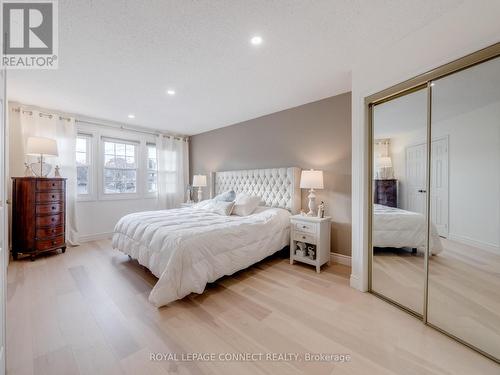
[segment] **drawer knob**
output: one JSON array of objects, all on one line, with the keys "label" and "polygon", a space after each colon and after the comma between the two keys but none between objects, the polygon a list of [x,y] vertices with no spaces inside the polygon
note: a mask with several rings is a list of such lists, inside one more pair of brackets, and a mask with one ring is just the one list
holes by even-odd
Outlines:
[{"label": "drawer knob", "polygon": [[52,183],[52,186],[55,186],[55,183]]},{"label": "drawer knob", "polygon": [[55,195],[52,195],[52,198],[55,198]]},{"label": "drawer knob", "polygon": [[51,221],[54,222],[55,220],[54,216],[52,219],[51,217]]},{"label": "drawer knob", "polygon": [[306,236],[302,236],[302,239],[306,239]]},{"label": "drawer knob", "polygon": [[57,231],[54,229],[52,229],[52,233],[55,233]]},{"label": "drawer knob", "polygon": [[303,229],[307,228],[304,224],[302,227]]},{"label": "drawer knob", "polygon": [[55,210],[57,208],[54,206],[52,206],[52,210]]},{"label": "drawer knob", "polygon": [[52,240],[52,245],[55,245],[56,243],[55,239],[53,242]]}]

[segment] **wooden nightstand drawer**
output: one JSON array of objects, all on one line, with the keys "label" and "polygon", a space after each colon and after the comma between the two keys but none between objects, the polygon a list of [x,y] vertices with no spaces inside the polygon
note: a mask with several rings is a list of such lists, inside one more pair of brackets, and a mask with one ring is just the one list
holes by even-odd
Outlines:
[{"label": "wooden nightstand drawer", "polygon": [[297,231],[304,232],[312,234],[315,234],[316,232],[316,225],[311,223],[299,222],[295,222],[294,225],[294,229]]},{"label": "wooden nightstand drawer", "polygon": [[58,227],[38,228],[36,231],[36,238],[39,239],[44,239],[57,236],[64,234],[64,227],[62,226],[56,226]]},{"label": "wooden nightstand drawer", "polygon": [[317,242],[316,236],[308,233],[302,232],[294,231],[294,240],[303,242],[311,244],[316,244]]},{"label": "wooden nightstand drawer", "polygon": [[36,190],[38,191],[57,190],[61,190],[63,187],[64,181],[62,180],[56,180],[50,179],[46,181],[37,180],[36,185]]},{"label": "wooden nightstand drawer", "polygon": [[64,200],[64,192],[60,191],[54,191],[52,192],[37,192],[36,195],[36,202],[39,203],[62,201]]},{"label": "wooden nightstand drawer", "polygon": [[63,207],[64,206],[60,203],[52,203],[48,204],[40,204],[36,205],[36,213],[39,214],[45,214],[58,213],[62,211]]},{"label": "wooden nightstand drawer", "polygon": [[40,216],[36,217],[36,227],[39,228],[37,227],[55,226],[60,225],[64,222],[64,218],[62,214],[60,213],[61,214],[57,214],[45,216]]},{"label": "wooden nightstand drawer", "polygon": [[38,251],[42,251],[63,246],[65,243],[64,236],[62,235],[51,239],[41,240],[37,240],[36,243],[36,250]]}]

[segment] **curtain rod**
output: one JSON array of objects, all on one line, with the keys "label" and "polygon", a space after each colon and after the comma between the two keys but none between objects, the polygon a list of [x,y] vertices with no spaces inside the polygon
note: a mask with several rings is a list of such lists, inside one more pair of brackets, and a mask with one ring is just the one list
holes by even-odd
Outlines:
[{"label": "curtain rod", "polygon": [[[75,119],[75,121],[83,124],[100,126],[105,127],[130,131],[145,134],[157,136],[162,136],[168,138],[172,138],[176,140],[181,140],[187,142],[189,141],[189,137],[184,137],[150,131],[142,130],[131,128],[121,125],[113,125],[83,120]],[[16,108],[11,108],[15,112],[20,112],[28,114],[33,116],[33,110],[22,110],[20,106]],[[39,117],[46,117],[51,119],[54,115],[50,113],[39,112]],[[59,115],[59,119],[69,121],[72,119],[68,117],[64,117]]]},{"label": "curtain rod", "polygon": [[118,129],[136,132],[139,133],[157,136],[162,136],[166,138],[172,138],[176,140],[181,140],[187,142],[189,139],[189,137],[182,137],[163,133],[137,129],[124,126],[125,125],[112,125],[89,121],[76,119],[75,121],[84,124],[100,126],[106,127],[114,129]]},{"label": "curtain rod", "polygon": [[[49,113],[39,112],[39,116],[42,117],[46,117],[51,119],[54,115]],[[72,119],[68,117],[64,117],[60,115],[58,115],[60,120],[64,120],[69,121]],[[29,110],[22,110],[22,113],[33,115],[33,111]],[[12,111],[17,112],[21,112],[21,108],[20,107],[18,108],[12,108]]]}]

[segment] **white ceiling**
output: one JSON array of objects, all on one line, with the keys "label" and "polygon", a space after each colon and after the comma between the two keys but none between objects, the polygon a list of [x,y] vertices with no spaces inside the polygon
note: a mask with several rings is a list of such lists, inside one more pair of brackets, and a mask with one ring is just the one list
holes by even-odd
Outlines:
[{"label": "white ceiling", "polygon": [[[370,52],[389,46],[459,5],[463,0],[296,0],[193,0],[147,1],[59,0],[59,69],[54,71],[10,71],[8,83],[9,99],[20,102],[73,113],[189,135],[221,127],[348,91],[351,86],[350,68]],[[252,46],[248,39],[259,34],[265,42],[259,47]],[[173,98],[165,94],[166,88],[174,88],[177,93]],[[133,112],[136,117],[132,120],[126,117]]]}]

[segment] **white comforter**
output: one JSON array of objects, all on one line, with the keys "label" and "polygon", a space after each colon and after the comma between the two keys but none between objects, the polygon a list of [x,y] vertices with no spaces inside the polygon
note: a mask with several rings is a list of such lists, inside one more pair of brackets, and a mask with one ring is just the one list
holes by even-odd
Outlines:
[{"label": "white comforter", "polygon": [[[373,229],[373,237],[372,239],[374,247],[386,247],[401,248],[403,247],[416,248],[421,251],[425,249],[426,243],[426,221],[424,215],[400,209],[377,204],[374,204]],[[432,224],[430,242],[431,254],[437,254],[442,251],[442,245],[436,227]]]},{"label": "white comforter", "polygon": [[230,275],[259,261],[288,245],[290,236],[289,221],[290,213],[284,209],[259,207],[254,214],[245,217],[220,215],[201,208],[187,208],[133,213],[122,217],[115,227],[112,243],[113,247],[129,255],[151,271],[159,279],[149,296],[150,302],[159,307],[181,298],[193,292],[202,293],[207,283],[212,282],[225,275]]}]

